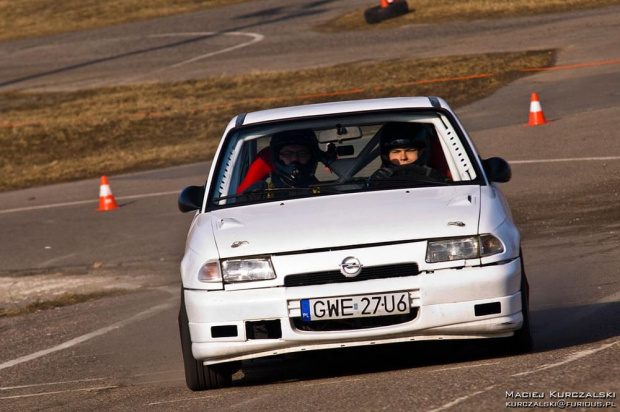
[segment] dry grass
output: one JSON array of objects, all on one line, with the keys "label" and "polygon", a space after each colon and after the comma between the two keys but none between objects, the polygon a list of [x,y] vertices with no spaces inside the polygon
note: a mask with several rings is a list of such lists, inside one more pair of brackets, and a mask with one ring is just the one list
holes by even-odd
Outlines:
[{"label": "dry grass", "polygon": [[0,308],[0,318],[5,317],[22,315],[56,308],[90,301],[110,296],[117,296],[127,293],[127,291],[121,290],[107,290],[109,291],[104,291],[82,294],[66,293],[54,299],[48,300],[37,300],[23,307],[11,309]]},{"label": "dry grass", "polygon": [[364,18],[364,10],[379,4],[378,0],[374,2],[369,1],[366,7],[353,11],[326,23],[318,29],[335,32],[342,31],[392,28],[412,24],[428,24],[443,23],[462,20],[470,20],[515,17],[569,11],[620,4],[620,0],[412,0],[408,0],[410,13],[372,25],[366,24]]},{"label": "dry grass", "polygon": [[[269,108],[326,101],[413,95],[438,95],[457,107],[489,95],[502,86],[525,74],[520,69],[551,66],[554,54],[540,51],[451,57],[417,60],[402,60],[359,65],[346,65],[295,72],[275,72],[225,77],[169,84],[156,84],[98,89],[67,93],[26,93],[12,92],[0,94],[0,109],[5,123],[0,126],[0,191],[117,173],[210,160],[228,121],[236,114]],[[476,74],[493,73],[490,77],[467,80],[419,84],[419,81]],[[307,95],[333,92],[337,94],[318,96]],[[377,73],[392,73],[388,77]]]},{"label": "dry grass", "polygon": [[72,31],[98,28],[118,24],[144,20],[171,15],[192,12],[208,8],[250,1],[248,0],[151,0],[147,2],[140,0],[0,0],[0,41],[26,37],[40,36]]}]

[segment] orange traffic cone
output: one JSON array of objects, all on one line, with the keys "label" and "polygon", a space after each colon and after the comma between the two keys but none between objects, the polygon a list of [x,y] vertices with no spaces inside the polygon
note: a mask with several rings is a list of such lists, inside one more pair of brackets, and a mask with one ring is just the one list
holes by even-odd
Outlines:
[{"label": "orange traffic cone", "polygon": [[391,7],[389,6],[393,3],[404,1],[406,0],[381,0],[380,4],[380,8],[384,8]]},{"label": "orange traffic cone", "polygon": [[550,122],[546,120],[537,93],[532,93],[531,96],[530,110],[529,119],[529,123],[524,126],[531,126],[542,125]]},{"label": "orange traffic cone", "polygon": [[111,191],[108,180],[106,176],[101,177],[100,185],[99,208],[95,210],[100,211],[106,211],[113,210],[119,208]]}]

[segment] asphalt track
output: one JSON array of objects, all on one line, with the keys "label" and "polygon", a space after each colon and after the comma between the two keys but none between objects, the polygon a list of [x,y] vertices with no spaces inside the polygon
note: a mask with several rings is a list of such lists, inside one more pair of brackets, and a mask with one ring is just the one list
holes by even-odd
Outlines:
[{"label": "asphalt track", "polygon": [[[578,406],[569,402],[612,402],[618,408],[620,387],[620,251],[620,147],[617,136],[620,125],[620,65],[611,62],[620,59],[619,7],[538,17],[429,26],[419,25],[378,33],[316,34],[309,26],[357,5],[356,1],[260,2],[102,30],[0,44],[0,89],[71,89],[90,85],[121,83],[140,73],[148,80],[170,80],[253,70],[289,69],[377,59],[512,50],[557,49],[558,66],[575,66],[532,74],[502,89],[490,97],[457,111],[483,157],[501,156],[513,162],[513,181],[503,186],[522,234],[526,268],[531,283],[535,354],[498,359],[477,343],[454,344],[447,342],[340,351],[258,361],[246,364],[230,389],[195,394],[185,389],[176,324],[178,301],[178,266],[190,217],[176,211],[176,194],[185,186],[204,182],[209,163],[110,177],[112,189],[122,207],[114,212],[97,213],[98,180],[88,180],[0,194],[0,273],[9,295],[47,278],[83,287],[139,286],[136,292],[40,313],[0,319],[0,410],[175,410],[179,409],[270,410],[498,410],[515,401],[565,402],[566,410]],[[260,34],[256,43],[190,62],[195,58],[239,45],[258,37],[218,35],[173,47],[169,37],[151,38],[150,49],[133,41],[158,34],[224,32]],[[549,124],[525,128],[531,92],[538,92]],[[573,399],[565,397],[605,392],[617,397]],[[528,396],[544,394],[544,399],[515,398],[515,392]]]}]

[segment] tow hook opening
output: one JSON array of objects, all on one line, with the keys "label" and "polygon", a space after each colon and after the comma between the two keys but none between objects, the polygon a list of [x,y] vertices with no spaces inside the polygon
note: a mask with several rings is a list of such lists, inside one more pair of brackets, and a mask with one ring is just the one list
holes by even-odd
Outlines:
[{"label": "tow hook opening", "polygon": [[264,320],[260,321],[245,321],[246,335],[248,340],[259,339],[278,339],[282,338],[282,331],[281,327],[280,320]]}]

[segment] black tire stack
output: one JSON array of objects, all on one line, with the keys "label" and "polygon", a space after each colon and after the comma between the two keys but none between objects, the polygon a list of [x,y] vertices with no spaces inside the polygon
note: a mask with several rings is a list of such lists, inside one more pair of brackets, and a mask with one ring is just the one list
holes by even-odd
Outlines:
[{"label": "black tire stack", "polygon": [[399,16],[405,14],[409,12],[408,3],[404,0],[397,0],[391,3],[390,3],[388,7],[383,8],[380,6],[376,6],[365,10],[364,15],[365,19],[368,24],[375,24],[385,20]]}]

